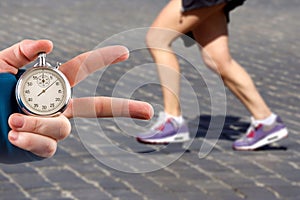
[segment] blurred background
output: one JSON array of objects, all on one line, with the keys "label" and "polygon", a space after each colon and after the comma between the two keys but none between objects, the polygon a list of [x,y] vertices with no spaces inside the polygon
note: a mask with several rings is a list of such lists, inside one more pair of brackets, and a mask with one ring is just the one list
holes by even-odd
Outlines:
[{"label": "blurred background", "polygon": [[[187,108],[186,116],[195,139],[186,152],[181,145],[157,146],[138,145],[133,136],[137,133],[125,128],[128,121],[117,121],[113,119],[87,120],[83,119],[71,120],[73,127],[72,134],[65,140],[59,143],[58,151],[53,158],[38,162],[13,165],[0,164],[0,199],[131,199],[198,199],[282,199],[295,200],[300,198],[300,140],[299,136],[300,106],[300,75],[299,71],[300,51],[299,35],[300,31],[299,15],[300,2],[296,0],[281,1],[277,0],[264,1],[248,0],[245,5],[231,12],[230,33],[230,45],[233,57],[242,64],[251,75],[262,95],[273,110],[281,116],[290,130],[289,138],[279,143],[268,146],[254,152],[236,152],[231,149],[232,142],[243,134],[249,125],[249,114],[232,94],[226,90],[226,116],[210,116],[210,98],[202,78],[194,75],[194,69],[189,66],[189,61],[200,60],[198,52],[192,50],[188,61],[181,57],[182,69],[184,76],[193,89],[192,93],[196,94],[199,111],[195,112],[188,110],[189,90],[182,95],[182,100]],[[112,95],[117,84],[122,84],[122,78],[128,71],[139,80],[152,76],[156,76],[154,67],[145,71],[133,70],[135,66],[153,63],[143,41],[145,31],[168,0],[116,0],[112,1],[94,0],[54,0],[50,1],[42,0],[13,1],[1,0],[0,5],[0,49],[4,49],[24,39],[48,39],[54,42],[54,50],[48,57],[48,61],[53,64],[57,61],[64,62],[79,54],[107,44],[123,44],[134,45],[128,61],[114,65],[90,77],[74,89],[74,96]],[[146,101],[154,105],[156,112],[163,107],[159,84],[146,84],[135,90],[130,98]],[[212,117],[218,117],[225,121],[222,133],[205,137]],[[103,139],[100,146],[93,147],[97,152],[91,153],[87,143],[84,139],[85,134],[100,134]],[[200,147],[204,139],[210,141],[219,140],[211,152],[203,158],[198,157]],[[148,122],[142,121],[131,121],[137,131],[150,126],[152,120]],[[183,51],[190,52],[191,48],[185,48],[179,39],[175,44]],[[138,170],[149,166],[153,166],[152,170]],[[124,88],[129,87],[125,80]]]}]

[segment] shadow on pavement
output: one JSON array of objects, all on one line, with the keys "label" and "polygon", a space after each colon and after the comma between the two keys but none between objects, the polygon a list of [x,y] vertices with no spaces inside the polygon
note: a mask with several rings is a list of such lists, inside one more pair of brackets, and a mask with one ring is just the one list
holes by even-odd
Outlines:
[{"label": "shadow on pavement", "polygon": [[[190,136],[196,138],[216,139],[223,140],[227,140],[232,142],[241,137],[245,134],[247,130],[250,125],[250,123],[242,120],[240,117],[234,116],[215,116],[213,120],[217,122],[220,121],[221,123],[225,122],[220,134],[220,128],[221,124],[219,124],[219,129],[216,129],[216,134],[213,134],[214,125],[210,125],[212,118],[212,116],[208,115],[203,115],[198,118],[199,119],[196,118],[188,123],[191,124],[190,132],[195,134]],[[284,146],[280,146],[277,144],[270,144],[257,149],[254,151],[266,151],[277,150],[286,151],[288,148]],[[208,136],[207,134],[209,129],[212,130]],[[198,122],[198,126],[194,125]],[[194,129],[197,128],[197,130]]]},{"label": "shadow on pavement", "polygon": [[[201,115],[200,117],[189,120],[188,124],[191,138],[193,138],[193,142],[192,140],[186,149],[182,143],[177,143],[165,145],[145,145],[145,149],[139,150],[135,152],[145,154],[151,153],[158,154],[169,154],[182,152],[189,153],[198,150],[202,146],[203,139],[214,140],[216,139],[229,141],[231,143],[245,134],[250,124],[249,122],[243,120],[239,117],[235,116],[219,116]],[[289,149],[287,147],[278,145],[278,143],[270,144],[255,150],[256,151],[285,151]],[[215,124],[211,123],[212,119]]]}]

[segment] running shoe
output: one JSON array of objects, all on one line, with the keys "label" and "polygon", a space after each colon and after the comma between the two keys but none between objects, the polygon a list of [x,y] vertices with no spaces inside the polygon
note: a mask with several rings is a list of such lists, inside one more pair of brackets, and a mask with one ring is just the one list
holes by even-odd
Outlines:
[{"label": "running shoe", "polygon": [[185,122],[181,124],[177,123],[173,118],[170,118],[166,119],[163,113],[160,113],[160,114],[156,123],[151,127],[150,131],[147,132],[137,136],[137,141],[141,143],[148,144],[163,144],[165,145],[169,143],[179,143],[187,141],[190,139],[188,127]]},{"label": "running shoe", "polygon": [[277,116],[277,117],[273,124],[269,125],[259,124],[255,124],[252,119],[251,124],[246,133],[243,137],[235,141],[232,146],[234,150],[253,150],[280,140],[287,137],[288,135],[288,131],[286,127],[280,117]]}]

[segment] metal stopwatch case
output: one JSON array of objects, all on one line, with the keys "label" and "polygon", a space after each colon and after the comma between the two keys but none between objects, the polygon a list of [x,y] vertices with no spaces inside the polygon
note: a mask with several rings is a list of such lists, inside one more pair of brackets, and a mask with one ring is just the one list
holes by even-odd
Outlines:
[{"label": "metal stopwatch case", "polygon": [[40,53],[38,57],[39,61],[31,68],[24,72],[18,81],[16,87],[15,91],[17,103],[24,113],[31,115],[44,116],[54,116],[63,112],[66,108],[71,98],[71,88],[69,82],[63,73],[58,69],[60,65],[58,64],[54,67],[46,62],[46,53]]}]

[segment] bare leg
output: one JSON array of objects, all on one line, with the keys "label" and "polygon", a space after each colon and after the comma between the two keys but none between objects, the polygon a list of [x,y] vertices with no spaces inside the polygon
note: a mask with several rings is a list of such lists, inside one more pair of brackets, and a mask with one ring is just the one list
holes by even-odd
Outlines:
[{"label": "bare leg", "polygon": [[[270,110],[258,92],[251,78],[245,70],[231,57],[228,45],[228,39],[227,24],[226,19],[224,13],[221,11],[212,15],[194,29],[193,33],[196,39],[203,49],[202,53],[204,61],[210,67],[219,72],[225,84],[237,97],[246,107],[250,112],[255,119],[262,119],[266,118],[272,114]],[[208,59],[208,55],[212,59],[215,65]],[[214,68],[216,64],[217,69]]]},{"label": "bare leg", "polygon": [[[225,84],[237,97],[245,106],[256,120],[249,128],[245,136],[234,142],[233,148],[237,150],[252,150],[281,139],[287,136],[288,132],[281,119],[275,115],[272,115],[270,110],[258,92],[249,74],[231,57],[228,45],[228,39],[227,24],[223,9],[225,4],[212,7],[199,9],[182,14],[180,11],[181,7],[181,0],[171,0],[167,6],[162,11],[153,24],[147,35],[146,39],[149,50],[158,68],[164,99],[165,112],[171,115],[176,116],[181,115],[179,98],[180,80],[180,68],[176,57],[171,48],[171,44],[176,38],[182,34],[192,30],[197,41],[202,47],[202,56],[205,63],[211,68],[220,74]],[[171,118],[171,119],[160,123],[166,125],[153,128],[150,132],[136,138],[139,142],[152,144],[182,142],[189,140],[189,133],[188,128],[184,122],[176,127],[174,121],[178,122],[182,118]],[[268,136],[262,138],[258,136],[263,134]],[[255,125],[260,124],[260,126]]]},{"label": "bare leg", "polygon": [[175,116],[181,115],[179,99],[180,81],[180,69],[178,61],[171,48],[171,43],[182,34],[188,32],[207,19],[212,14],[222,9],[224,5],[220,5],[213,7],[200,9],[196,12],[192,11],[187,15],[182,15],[181,11],[181,0],[171,0],[167,6],[160,13],[152,25],[147,35],[146,40],[150,52],[158,68],[158,73],[160,78],[164,100],[164,108],[166,113]]}]

